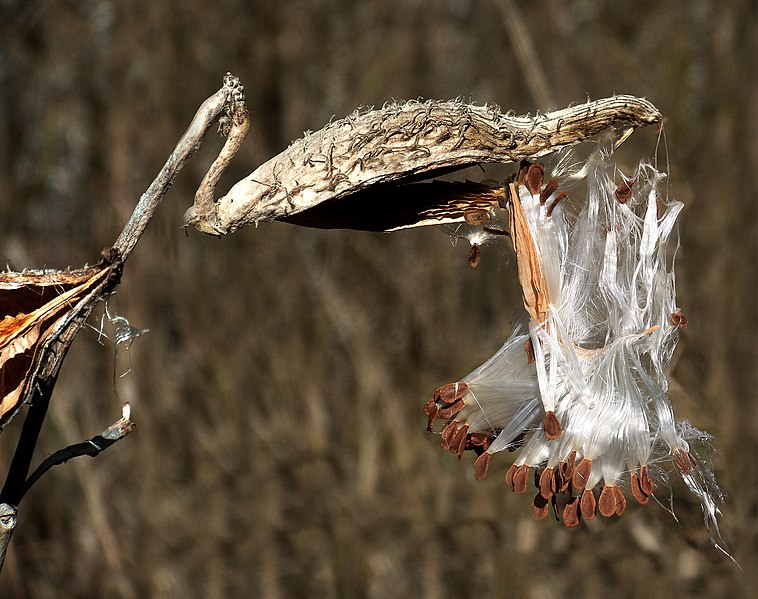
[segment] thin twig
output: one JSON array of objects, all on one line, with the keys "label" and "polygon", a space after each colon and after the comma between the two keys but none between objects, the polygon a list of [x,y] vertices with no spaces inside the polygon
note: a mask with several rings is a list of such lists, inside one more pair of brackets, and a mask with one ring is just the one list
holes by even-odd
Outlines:
[{"label": "thin twig", "polygon": [[24,494],[38,481],[40,477],[53,467],[64,463],[73,458],[86,455],[92,457],[96,456],[129,433],[136,424],[130,419],[130,407],[128,403],[122,407],[122,418],[97,435],[85,441],[71,445],[54,453],[44,460],[40,464],[25,482],[23,490]]},{"label": "thin twig", "polygon": [[227,72],[222,88],[206,100],[198,110],[185,133],[179,141],[171,155],[155,179],[141,197],[131,217],[113,246],[123,261],[128,257],[146,228],[157,207],[188,159],[199,149],[202,138],[226,108],[239,97],[240,84],[237,78]]}]

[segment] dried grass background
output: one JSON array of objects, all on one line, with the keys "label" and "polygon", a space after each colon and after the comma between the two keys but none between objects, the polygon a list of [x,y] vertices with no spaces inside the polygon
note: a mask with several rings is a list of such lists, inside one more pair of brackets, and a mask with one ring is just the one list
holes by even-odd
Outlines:
[{"label": "dried grass background", "polygon": [[[647,96],[665,115],[671,163],[671,195],[685,201],[677,266],[679,302],[689,318],[673,368],[675,409],[716,436],[715,470],[728,497],[723,527],[742,572],[709,547],[698,506],[681,485],[674,485],[678,525],[660,505],[632,506],[622,518],[569,531],[553,521],[532,522],[528,498],[507,491],[502,478],[512,456],[497,455],[487,481],[473,481],[470,455],[460,465],[424,432],[422,405],[438,385],[464,375],[497,350],[521,311],[513,261],[507,251],[485,251],[480,269],[468,270],[465,249],[435,229],[386,234],[311,231],[277,223],[249,229],[221,240],[181,231],[182,215],[221,141],[211,135],[168,195],[130,261],[112,308],[151,332],[135,341],[130,354],[132,372],[113,388],[113,355],[92,330],[79,337],[66,361],[38,451],[39,457],[96,433],[118,417],[120,400],[131,401],[138,428],[97,460],[82,458],[49,472],[26,498],[0,583],[2,597],[432,597],[747,597],[756,584],[756,321],[756,3],[553,0],[519,4],[524,27],[509,27],[503,16],[510,3],[465,0],[265,2],[48,1],[0,2],[0,258],[15,268],[81,266],[112,241],[203,100],[217,89],[227,69],[243,78],[253,119],[252,133],[223,183],[227,187],[303,133],[363,105],[379,105],[391,98],[465,98],[532,113],[618,92]],[[654,151],[655,131],[637,132],[621,155],[630,164]],[[21,419],[0,435],[0,466],[6,471]],[[518,61],[514,44],[527,41],[537,50],[530,62]]]}]

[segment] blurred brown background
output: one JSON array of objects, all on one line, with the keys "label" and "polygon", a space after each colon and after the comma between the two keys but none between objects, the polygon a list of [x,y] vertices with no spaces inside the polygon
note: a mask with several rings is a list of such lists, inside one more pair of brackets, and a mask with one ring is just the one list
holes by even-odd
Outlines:
[{"label": "blurred brown background", "polygon": [[[150,333],[136,340],[130,353],[132,372],[113,387],[113,347],[98,345],[95,329],[80,335],[64,366],[39,448],[39,457],[95,434],[118,417],[120,401],[131,401],[138,429],[96,460],[80,458],[47,474],[25,499],[0,584],[2,597],[556,597],[750,597],[756,585],[756,310],[756,6],[755,2],[550,0],[528,3],[462,0],[263,2],[50,1],[1,1],[0,6],[0,258],[15,268],[81,266],[112,242],[202,101],[217,89],[227,69],[243,78],[254,127],[223,186],[233,183],[302,134],[363,105],[380,105],[389,98],[457,97],[532,113],[618,92],[647,96],[667,117],[672,194],[688,205],[680,221],[682,245],[677,257],[679,302],[689,318],[673,369],[675,410],[716,437],[715,471],[728,497],[722,527],[744,574],[708,545],[698,504],[677,481],[673,484],[678,523],[659,505],[632,506],[621,519],[569,531],[553,521],[532,522],[528,497],[512,495],[501,480],[512,456],[497,455],[487,481],[473,481],[470,455],[459,465],[426,432],[421,406],[438,385],[464,375],[497,350],[521,312],[513,262],[507,251],[486,250],[479,270],[466,266],[467,247],[453,247],[438,229],[384,234],[311,231],[277,223],[250,228],[221,240],[181,231],[182,215],[222,140],[211,134],[168,195],[128,264],[111,308]],[[655,131],[641,131],[623,149],[629,166],[655,151]],[[21,418],[0,435],[0,470],[5,473]],[[532,43],[534,56],[515,51]]]}]

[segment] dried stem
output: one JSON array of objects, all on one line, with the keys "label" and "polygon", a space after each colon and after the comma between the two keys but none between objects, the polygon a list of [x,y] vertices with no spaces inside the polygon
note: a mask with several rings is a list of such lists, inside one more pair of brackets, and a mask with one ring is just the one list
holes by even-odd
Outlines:
[{"label": "dried stem", "polygon": [[[27,478],[33,455],[62,363],[73,340],[98,302],[112,292],[119,283],[123,265],[143,233],[163,197],[186,162],[199,147],[202,138],[213,123],[226,110],[227,119],[237,114],[243,107],[242,88],[237,78],[227,74],[222,88],[203,103],[166,163],[150,186],[141,197],[133,213],[113,247],[104,252],[104,260],[95,270],[101,271],[92,277],[92,286],[55,326],[55,330],[39,346],[33,367],[28,376],[28,392],[23,401],[29,407],[6,479],[0,493],[0,571],[3,565],[7,546],[15,526],[15,517],[18,506],[26,491],[51,467],[79,455],[96,455],[126,435],[133,426],[126,407],[121,419],[102,433],[85,442],[68,447],[50,456]],[[18,280],[23,280],[25,273],[17,273]]]},{"label": "dried stem", "polygon": [[[157,207],[188,159],[199,149],[201,141],[208,130],[225,110],[233,116],[235,124],[239,121],[241,112],[244,108],[242,101],[242,87],[237,78],[227,72],[222,88],[206,100],[198,110],[185,133],[179,141],[171,155],[155,179],[141,197],[133,213],[113,247],[119,252],[122,262],[128,257],[146,228]],[[215,182],[225,166],[219,168],[215,162],[203,183],[207,187],[209,178]],[[224,147],[224,151],[228,152],[227,146],[241,143],[236,134],[234,139],[230,139]],[[200,205],[204,205],[201,195]]]},{"label": "dried stem", "polygon": [[97,435],[89,439],[57,451],[44,460],[40,464],[25,482],[23,490],[24,494],[38,481],[40,477],[53,467],[64,463],[73,458],[86,455],[91,457],[95,457],[132,431],[135,424],[131,421],[129,404],[125,404],[122,413],[122,418]]}]

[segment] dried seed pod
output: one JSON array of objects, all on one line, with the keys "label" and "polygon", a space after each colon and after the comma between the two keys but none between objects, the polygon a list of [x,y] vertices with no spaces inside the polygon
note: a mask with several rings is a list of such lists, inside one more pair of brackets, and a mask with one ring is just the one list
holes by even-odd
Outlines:
[{"label": "dried seed pod", "polygon": [[580,504],[578,497],[571,497],[571,498],[564,508],[562,517],[564,523],[567,528],[573,528],[578,526],[580,522],[580,514],[579,510]]},{"label": "dried seed pod", "polygon": [[485,451],[475,460],[474,465],[474,475],[476,480],[481,480],[487,477],[491,455],[491,454]]},{"label": "dried seed pod", "polygon": [[470,250],[467,261],[470,268],[475,269],[480,265],[481,261],[481,251],[479,243],[473,243]]},{"label": "dried seed pod", "polygon": [[563,431],[562,427],[558,418],[554,411],[547,411],[545,415],[543,426],[543,430],[546,437],[551,440],[554,440],[558,438],[562,435]]},{"label": "dried seed pod", "polygon": [[549,512],[549,503],[548,499],[544,497],[541,493],[537,493],[533,500],[532,505],[532,515],[533,519],[538,521],[546,518]]},{"label": "dried seed pod", "polygon": [[592,469],[592,461],[587,458],[583,458],[576,466],[572,478],[572,485],[574,490],[578,492],[584,489],[590,476]]},{"label": "dried seed pod", "polygon": [[582,492],[580,501],[581,511],[583,519],[590,521],[596,517],[597,503],[593,491],[590,489],[586,489]]},{"label": "dried seed pod", "polygon": [[373,230],[390,230],[464,220],[465,208],[461,211],[459,196],[436,193],[434,185],[423,201],[412,206],[401,200],[412,191],[407,188],[420,178],[429,177],[443,169],[450,172],[482,163],[510,163],[529,157],[538,157],[579,141],[621,122],[634,127],[656,123],[663,117],[648,101],[630,96],[616,96],[573,106],[536,117],[517,117],[486,107],[454,102],[429,101],[385,104],[381,109],[355,113],[291,143],[285,151],[269,160],[233,186],[223,198],[214,199],[215,183],[198,196],[185,217],[185,222],[205,233],[222,236],[250,224],[279,219],[308,226]]},{"label": "dried seed pod", "polygon": [[616,513],[616,509],[617,497],[613,486],[605,485],[601,491],[600,496],[597,502],[598,512],[605,517],[610,517]]},{"label": "dried seed pod", "polygon": [[671,314],[671,321],[675,326],[683,328],[688,326],[688,320],[685,314],[679,311]]}]

